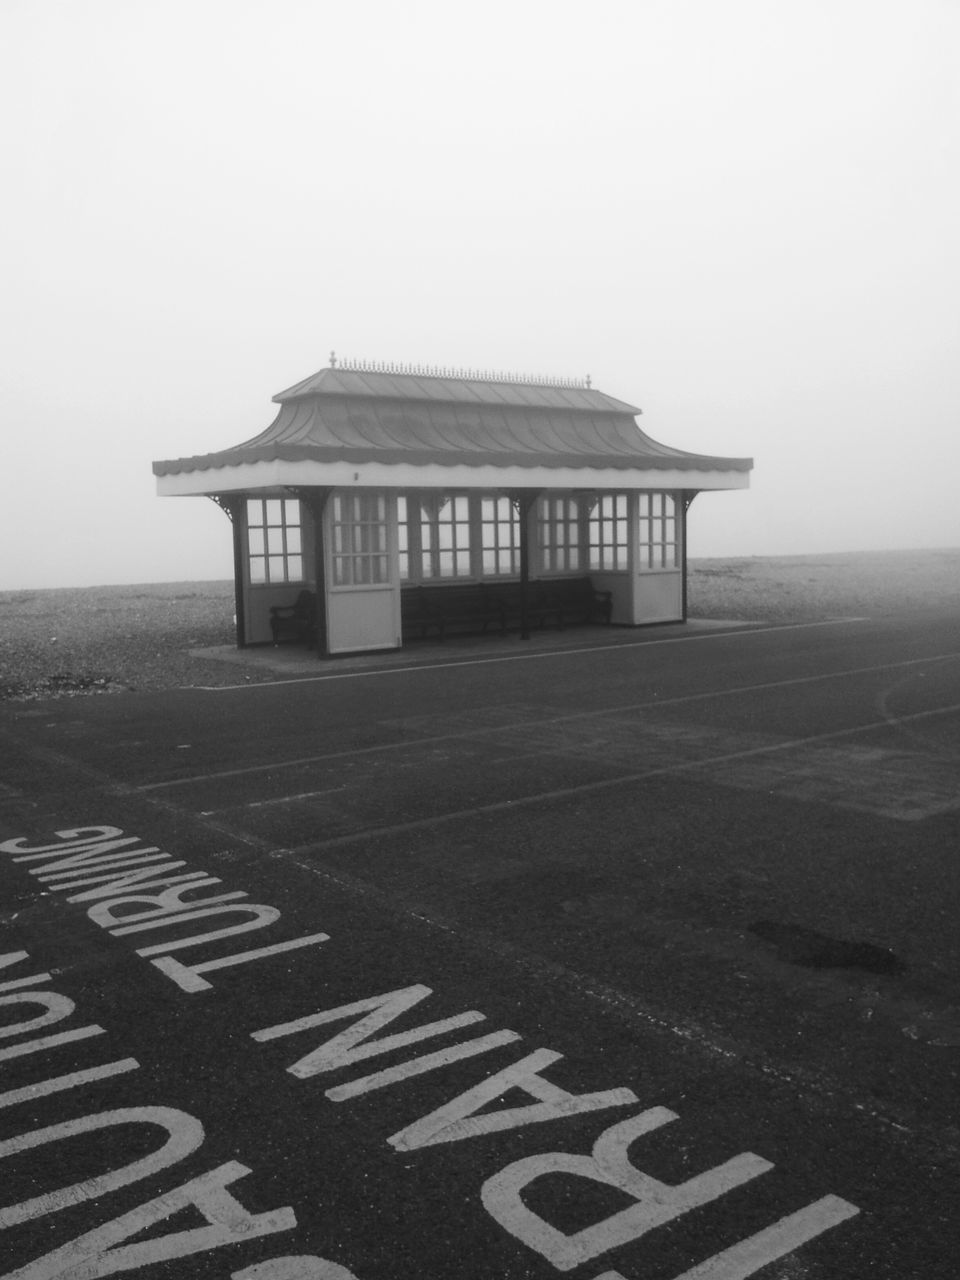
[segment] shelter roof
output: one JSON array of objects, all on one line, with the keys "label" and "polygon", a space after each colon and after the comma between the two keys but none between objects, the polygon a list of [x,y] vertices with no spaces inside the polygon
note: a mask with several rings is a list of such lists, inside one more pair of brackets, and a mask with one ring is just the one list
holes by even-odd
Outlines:
[{"label": "shelter roof", "polygon": [[426,373],[383,369],[328,367],[272,398],[281,406],[272,424],[252,439],[220,452],[153,463],[154,474],[161,476],[218,470],[257,462],[376,463],[385,465],[498,467],[749,472],[752,460],[701,455],[663,445],[642,432],[634,419],[640,409],[574,381],[527,380],[453,374],[452,370]]},{"label": "shelter roof", "polygon": [[339,396],[421,402],[582,410],[616,411],[635,415],[642,411],[638,408],[613,398],[573,379],[522,378],[515,375],[481,374],[448,370],[414,373],[399,370],[341,367],[324,369],[272,398],[277,403],[312,396]]}]

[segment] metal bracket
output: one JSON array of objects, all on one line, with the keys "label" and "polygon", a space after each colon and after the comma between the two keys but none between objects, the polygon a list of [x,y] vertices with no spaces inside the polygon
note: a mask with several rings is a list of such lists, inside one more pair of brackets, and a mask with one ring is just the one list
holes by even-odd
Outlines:
[{"label": "metal bracket", "polygon": [[224,512],[233,524],[240,511],[243,499],[240,495],[208,494],[207,496]]}]

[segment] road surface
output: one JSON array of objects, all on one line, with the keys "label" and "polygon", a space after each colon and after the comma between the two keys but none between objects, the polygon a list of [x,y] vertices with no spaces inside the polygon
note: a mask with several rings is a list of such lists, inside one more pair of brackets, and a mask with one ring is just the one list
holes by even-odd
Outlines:
[{"label": "road surface", "polygon": [[135,1274],[143,1280],[403,1280],[407,1277],[611,1280],[954,1280],[960,1243],[957,1196],[960,932],[960,613],[771,627],[680,627],[440,649],[318,666],[316,674],[237,687],[9,704],[0,709],[0,882],[3,934],[0,944],[0,1264],[3,1280]]}]

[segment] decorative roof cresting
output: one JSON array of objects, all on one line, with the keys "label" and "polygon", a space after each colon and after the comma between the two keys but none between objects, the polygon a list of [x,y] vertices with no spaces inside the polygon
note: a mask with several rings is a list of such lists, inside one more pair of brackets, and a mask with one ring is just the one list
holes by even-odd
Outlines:
[{"label": "decorative roof cresting", "polygon": [[530,375],[513,372],[426,365],[416,363],[379,361],[337,357],[335,351],[330,351],[330,368],[363,373],[395,374],[399,375],[455,379],[521,385],[542,386],[577,389],[590,389],[592,384],[590,374],[582,378],[568,378],[545,375]]}]

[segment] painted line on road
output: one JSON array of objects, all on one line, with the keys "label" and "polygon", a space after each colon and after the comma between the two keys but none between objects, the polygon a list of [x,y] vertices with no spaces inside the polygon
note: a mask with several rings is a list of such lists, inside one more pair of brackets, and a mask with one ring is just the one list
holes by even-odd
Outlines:
[{"label": "painted line on road", "polygon": [[279,686],[432,671],[459,667],[574,656],[708,640],[865,622],[871,619],[857,616],[769,626],[748,622],[730,624],[737,630],[714,632],[591,646],[550,650],[521,654],[505,654],[487,657],[421,663],[359,671],[347,671],[258,682],[221,686],[192,685],[180,687],[187,690],[215,693],[243,691],[250,692]]},{"label": "painted line on road", "polygon": [[654,698],[635,703],[582,711],[509,724],[490,725],[420,738],[324,753],[282,761],[273,760],[269,762],[131,786],[122,789],[145,792],[320,763],[327,761],[401,750],[453,741],[471,739],[504,732],[521,725],[525,730],[570,722],[607,717],[654,708],[662,708],[748,693],[765,691],[940,662],[960,659],[960,650],[913,659],[747,685],[743,685],[668,698]]},{"label": "painted line on road", "polygon": [[200,816],[205,817],[214,816],[220,813],[232,811],[239,809],[258,809],[280,804],[291,803],[334,793],[344,790],[343,786],[310,791],[239,804],[212,810],[200,811]]},{"label": "painted line on road", "polygon": [[[660,767],[650,770],[617,776],[487,804],[380,827],[372,827],[296,846],[293,852],[304,853],[312,850],[339,847],[360,841],[438,826],[451,821],[458,821],[550,802],[561,801],[571,797],[611,789],[654,778],[667,777],[730,762],[858,735],[892,727],[889,721],[884,719],[845,729],[778,742],[738,751]],[[899,723],[909,723],[960,712],[960,703],[901,717]]]}]

